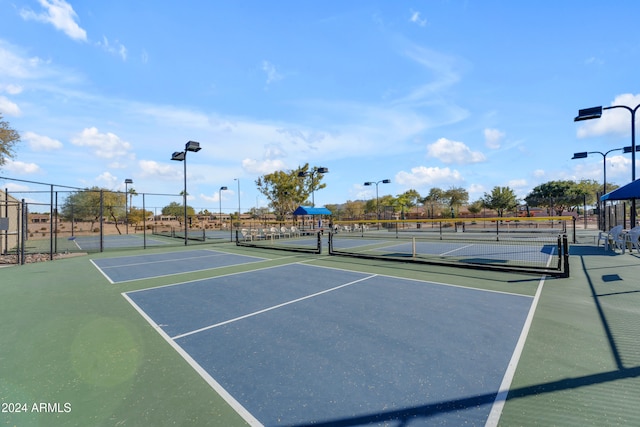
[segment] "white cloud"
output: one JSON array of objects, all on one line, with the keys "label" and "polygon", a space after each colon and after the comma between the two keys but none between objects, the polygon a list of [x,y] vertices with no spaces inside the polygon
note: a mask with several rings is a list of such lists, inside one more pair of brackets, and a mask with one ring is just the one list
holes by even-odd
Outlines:
[{"label": "white cloud", "polygon": [[505,133],[497,129],[486,128],[484,131],[485,143],[488,148],[493,149],[499,149],[502,141],[505,135]]},{"label": "white cloud", "polygon": [[541,169],[537,169],[533,172],[533,176],[537,178],[543,178],[546,174],[547,173],[543,170]]},{"label": "white cloud", "polygon": [[120,56],[123,61],[126,61],[127,57],[127,48],[117,40],[115,41],[113,46],[106,37],[107,36],[103,36],[102,42],[97,42],[98,47],[99,46],[107,52],[116,55]]},{"label": "white cloud", "polygon": [[22,92],[23,90],[22,86],[13,84],[0,84],[0,91],[3,91],[11,95],[16,95]]},{"label": "white cloud", "polygon": [[411,16],[409,20],[411,22],[423,27],[427,24],[427,20],[421,17],[421,13],[419,11],[415,11],[411,10]]},{"label": "white cloud", "polygon": [[95,153],[98,157],[108,159],[120,157],[129,157],[133,156],[131,151],[132,147],[128,142],[122,140],[116,135],[112,133],[99,133],[98,129],[94,127],[90,128],[86,128],[76,137],[71,140],[74,145],[91,147],[95,149]]},{"label": "white cloud", "polygon": [[283,161],[279,159],[270,159],[258,160],[247,158],[242,161],[242,166],[244,170],[248,173],[253,174],[266,174],[274,172],[274,171],[286,169],[285,165]]},{"label": "white cloud", "polygon": [[461,182],[463,179],[459,171],[446,168],[419,166],[418,167],[412,168],[410,173],[402,171],[395,175],[395,182],[409,188],[417,188],[438,185],[449,185],[455,182]]},{"label": "white cloud", "polygon": [[267,79],[266,84],[269,85],[274,82],[281,80],[282,80],[283,76],[279,73],[277,71],[274,65],[268,61],[264,60],[262,63],[262,70],[266,73],[267,77]]},{"label": "white cloud", "polygon": [[146,178],[159,178],[172,180],[177,179],[183,179],[183,174],[182,170],[178,170],[175,166],[166,164],[159,163],[155,161],[149,160],[140,160],[138,163],[140,170],[140,176]]},{"label": "white cloud", "polygon": [[447,164],[465,164],[482,162],[486,160],[485,156],[481,152],[473,151],[467,146],[464,143],[450,140],[445,138],[441,138],[427,147],[427,152],[428,156],[436,158]]},{"label": "white cloud", "polygon": [[109,172],[105,172],[101,174],[96,178],[96,181],[101,182],[105,188],[115,188],[119,185],[121,180],[117,177],[113,175]]},{"label": "white cloud", "polygon": [[[630,134],[631,122],[631,114],[622,108],[615,108],[603,111],[601,118],[582,122],[584,124],[578,128],[577,133],[578,138],[598,136],[611,133],[615,134],[626,135]],[[634,108],[640,103],[640,94],[636,95],[630,94],[623,94],[616,97],[610,106],[618,106],[622,105]]]},{"label": "white cloud", "polygon": [[22,139],[25,140],[33,151],[48,151],[60,149],[63,147],[63,144],[59,141],[46,136],[40,135],[30,131],[26,132],[22,135]]},{"label": "white cloud", "polygon": [[27,163],[19,161],[14,161],[10,159],[6,159],[6,163],[3,167],[7,170],[13,173],[20,174],[33,174],[41,171],[40,167],[34,163]]},{"label": "white cloud", "polygon": [[507,186],[511,188],[517,189],[519,188],[526,187],[528,184],[526,180],[527,179],[516,179],[508,181]]},{"label": "white cloud", "polygon": [[235,192],[231,190],[224,190],[222,191],[216,192],[211,196],[206,195],[204,194],[200,194],[200,198],[203,200],[214,203],[220,203],[221,199],[220,197],[222,196],[222,200],[234,200]]},{"label": "white cloud", "polygon": [[21,110],[18,105],[11,101],[7,98],[3,96],[0,96],[0,112],[7,115],[15,116],[19,116],[22,114]]},{"label": "white cloud", "polygon": [[21,10],[20,14],[24,20],[33,20],[51,24],[57,29],[63,31],[66,35],[75,40],[87,41],[86,31],[79,26],[76,21],[77,15],[70,4],[62,0],[38,0],[40,5],[47,10],[42,13],[37,13],[31,10],[25,9]]}]

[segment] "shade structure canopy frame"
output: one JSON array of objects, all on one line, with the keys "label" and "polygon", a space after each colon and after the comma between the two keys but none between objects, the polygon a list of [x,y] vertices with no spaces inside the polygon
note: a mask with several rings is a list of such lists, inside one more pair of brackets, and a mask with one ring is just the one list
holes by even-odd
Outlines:
[{"label": "shade structure canopy frame", "polygon": [[640,179],[631,182],[612,191],[601,196],[599,200],[603,201],[628,200],[636,199],[640,199]]}]

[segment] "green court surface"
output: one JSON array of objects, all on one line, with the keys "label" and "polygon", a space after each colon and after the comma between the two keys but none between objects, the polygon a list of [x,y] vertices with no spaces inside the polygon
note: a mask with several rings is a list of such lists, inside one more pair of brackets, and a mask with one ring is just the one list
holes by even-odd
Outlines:
[{"label": "green court surface", "polygon": [[[193,250],[193,247],[155,247],[144,250],[113,251],[0,269],[0,425],[21,426],[166,426],[244,426],[247,422],[125,299],[122,293],[299,262],[314,265],[531,296],[538,302],[519,358],[512,360],[513,379],[502,387],[507,400],[495,406],[488,425],[521,426],[587,426],[640,425],[640,341],[637,336],[640,330],[640,255],[636,253],[615,254],[594,246],[593,233],[578,235],[578,244],[571,245],[571,278],[541,278],[537,276],[398,263],[237,247],[231,243],[217,244],[211,250],[266,258],[258,263],[239,264],[111,284],[90,260]],[[386,426],[430,425],[429,419],[421,418],[418,410],[410,419],[385,419]],[[361,419],[343,420],[340,426],[364,425]]]}]

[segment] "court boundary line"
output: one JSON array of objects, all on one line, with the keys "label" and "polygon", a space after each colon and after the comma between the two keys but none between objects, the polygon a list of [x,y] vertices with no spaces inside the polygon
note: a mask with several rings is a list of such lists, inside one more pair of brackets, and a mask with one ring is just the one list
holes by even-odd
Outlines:
[{"label": "court boundary line", "polygon": [[[177,286],[196,282],[225,277],[257,271],[297,264],[301,264],[301,262],[294,262],[288,263],[263,267],[251,270],[236,272],[229,273],[216,276],[196,279],[189,280],[180,282],[161,285],[140,289],[125,291],[127,293],[131,293],[142,292],[144,291],[158,289],[166,287]],[[277,258],[277,260],[296,257],[292,256],[288,257]],[[273,259],[264,259],[264,261],[258,261],[260,262],[269,261],[273,261]],[[256,264],[257,262],[246,263],[249,264]],[[237,264],[233,266],[244,265],[245,264]],[[165,277],[164,275],[159,277]],[[117,282],[120,283],[125,283],[123,282]]]},{"label": "court boundary line", "polygon": [[486,421],[485,427],[497,427],[499,423],[517,368],[521,356],[529,333],[542,292],[547,276],[543,276],[540,280],[528,314],[519,338],[506,370]]},{"label": "court boundary line", "polygon": [[[115,282],[110,279],[102,269],[93,262],[93,259],[89,259],[95,267],[109,280],[111,284],[119,284],[152,279],[156,279],[168,277],[177,275],[193,273],[211,270],[216,270],[222,268],[232,267],[242,265],[248,265],[273,260],[268,258],[264,258],[248,255],[245,256],[252,258],[256,258],[256,261],[246,262],[248,263],[234,264],[221,266],[187,271],[167,274],[156,276],[139,278],[135,279],[129,279]],[[244,256],[246,255],[225,252],[221,252],[226,255],[231,255]],[[208,251],[214,252],[218,252],[220,251],[210,250]],[[135,255],[138,256],[145,256],[143,255]],[[141,265],[141,263],[136,265]]]},{"label": "court boundary line", "polygon": [[290,305],[309,299],[353,285],[378,276],[377,274],[373,274],[347,283],[344,283],[335,287],[321,291],[269,307],[231,319],[184,333],[171,337],[174,340],[178,339],[228,324],[241,320],[252,317]]},{"label": "court boundary line", "polygon": [[[114,268],[119,268],[133,266],[151,264],[161,263],[168,262],[179,262],[183,261],[203,258],[223,256],[226,255],[237,255],[235,254],[230,254],[225,252],[209,251],[213,253],[210,255],[195,256],[186,258],[182,258],[173,260],[161,260],[149,262],[142,262],[130,264],[126,264],[116,265],[105,267],[105,269]],[[247,256],[250,258],[254,258],[260,260],[264,260],[265,258],[258,257],[252,256]],[[195,271],[200,271],[198,270],[192,270]]]},{"label": "court boundary line", "polygon": [[[435,281],[414,278],[410,278],[388,274],[384,274],[376,273],[377,276],[382,277],[386,277],[418,282],[432,284],[442,286],[454,287],[463,289],[467,289],[482,292],[487,292],[524,297],[532,299],[536,296],[511,292],[492,289],[487,289],[476,287],[467,286]],[[342,268],[319,265],[315,265],[309,264],[309,266],[349,272],[353,272],[365,274],[373,274],[371,273],[367,273],[357,270],[350,270]],[[316,262],[319,260],[313,259],[312,260],[300,261],[299,264],[306,264],[312,262]]]},{"label": "court boundary line", "polygon": [[92,264],[107,280],[110,284],[115,284],[115,283],[96,263],[95,265],[94,259],[89,259],[89,260]]},{"label": "court boundary line", "polygon": [[258,420],[218,382],[177,343],[163,331],[161,327],[156,323],[124,292],[121,294],[132,306],[161,336],[205,381],[232,409],[252,427],[263,427],[263,424]]}]

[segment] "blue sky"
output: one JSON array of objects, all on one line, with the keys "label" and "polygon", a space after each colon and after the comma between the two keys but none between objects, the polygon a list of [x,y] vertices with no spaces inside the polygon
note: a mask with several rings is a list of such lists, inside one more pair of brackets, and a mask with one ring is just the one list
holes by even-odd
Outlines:
[{"label": "blue sky", "polygon": [[[620,109],[606,111],[601,119],[574,124],[578,109],[601,105],[640,105],[640,45],[634,35],[640,3],[624,0],[612,2],[567,0],[555,2],[473,1],[254,1],[144,1],[0,0],[0,112],[23,137],[14,157],[0,171],[1,176],[78,187],[97,186],[124,191],[124,179],[132,178],[137,192],[179,194],[183,184],[183,164],[169,160],[189,140],[199,141],[203,150],[188,155],[187,167],[189,204],[197,209],[237,211],[239,181],[242,210],[267,204],[253,183],[259,176],[278,170],[290,170],[306,163],[330,168],[324,179],[328,187],[315,193],[316,206],[375,197],[375,187],[362,186],[365,181],[393,180],[379,186],[380,194],[399,194],[411,188],[426,196],[431,188],[464,187],[473,202],[496,186],[509,186],[522,198],[539,183],[562,179],[602,179],[602,155],[571,161],[574,151],[605,151],[630,145],[630,113]],[[614,152],[607,157],[607,181],[621,185],[631,181],[631,157]],[[43,189],[37,185],[0,180],[0,185],[12,191]]]}]

